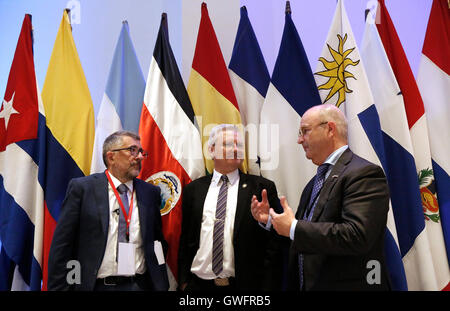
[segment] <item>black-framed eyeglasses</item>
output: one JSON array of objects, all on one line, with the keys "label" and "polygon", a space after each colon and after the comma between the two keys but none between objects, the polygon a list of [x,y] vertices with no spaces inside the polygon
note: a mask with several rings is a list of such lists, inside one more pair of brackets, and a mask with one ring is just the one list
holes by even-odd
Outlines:
[{"label": "black-framed eyeglasses", "polygon": [[324,121],[320,123],[315,125],[308,128],[300,128],[299,131],[298,135],[299,137],[303,137],[309,133],[312,129],[318,126],[319,126],[323,125],[328,124],[329,121]]},{"label": "black-framed eyeglasses", "polygon": [[127,147],[111,150],[112,151],[116,152],[114,151],[128,150],[131,154],[132,156],[137,157],[140,152],[145,159],[148,155],[148,154],[149,153],[141,148],[137,148],[139,147],[132,145],[134,146]]}]

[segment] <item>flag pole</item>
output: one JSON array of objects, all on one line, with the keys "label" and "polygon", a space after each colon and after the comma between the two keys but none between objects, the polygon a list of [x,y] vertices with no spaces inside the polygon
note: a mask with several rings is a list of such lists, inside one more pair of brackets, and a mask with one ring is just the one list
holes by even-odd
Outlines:
[{"label": "flag pole", "polygon": [[291,12],[290,1],[286,1],[286,6],[285,13],[287,14],[291,14]]},{"label": "flag pole", "polygon": [[68,8],[65,9],[65,10],[67,13],[70,26],[71,27],[71,31],[73,30],[72,26],[71,17],[70,11],[72,11]]},{"label": "flag pole", "polygon": [[162,16],[162,21],[161,19],[162,27],[164,30],[165,31],[167,40],[169,40],[168,22],[168,20],[167,13],[163,12],[161,16]]}]

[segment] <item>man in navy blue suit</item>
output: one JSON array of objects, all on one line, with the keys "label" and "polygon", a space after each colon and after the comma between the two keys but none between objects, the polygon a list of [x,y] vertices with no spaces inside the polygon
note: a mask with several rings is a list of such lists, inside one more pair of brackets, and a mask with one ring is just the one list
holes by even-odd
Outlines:
[{"label": "man in navy blue suit", "polygon": [[[48,282],[48,290],[114,290],[127,291],[146,290],[165,291],[169,287],[163,249],[167,247],[161,229],[162,225],[159,207],[161,201],[159,188],[136,178],[141,170],[141,162],[148,154],[141,148],[140,137],[132,132],[121,131],[111,134],[105,141],[103,147],[103,159],[107,169],[104,173],[99,173],[84,177],[72,179],[68,187],[51,245],[48,268],[49,273]],[[68,265],[70,261],[79,263],[79,274],[76,278],[75,265]]]},{"label": "man in navy blue suit", "polygon": [[[252,213],[255,219],[262,223],[270,222],[279,235],[291,238],[288,273],[288,290],[318,290],[389,290],[390,286],[383,249],[387,215],[389,207],[389,194],[386,177],[380,167],[356,155],[348,148],[347,121],[342,111],[329,103],[309,108],[302,116],[298,139],[305,151],[305,156],[318,166],[318,172],[303,190],[297,211],[295,215],[285,197],[281,197],[282,214],[270,209],[271,205],[263,192],[261,201],[254,196],[252,200]],[[374,282],[368,278],[370,271],[368,267],[373,261],[379,265],[378,276]]]}]

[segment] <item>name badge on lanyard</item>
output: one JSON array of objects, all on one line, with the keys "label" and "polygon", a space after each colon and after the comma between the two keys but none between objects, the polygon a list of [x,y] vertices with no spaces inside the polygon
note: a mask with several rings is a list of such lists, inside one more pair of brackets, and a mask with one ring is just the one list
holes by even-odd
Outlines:
[{"label": "name badge on lanyard", "polygon": [[132,192],[131,201],[130,199],[129,213],[127,213],[124,207],[124,205],[122,201],[116,188],[113,183],[109,173],[106,169],[105,173],[108,179],[108,181],[112,189],[121,208],[121,209],[126,221],[126,237],[127,243],[129,240],[129,228],[131,220],[131,217],[133,209],[133,203],[134,191]]},{"label": "name badge on lanyard", "polygon": [[105,173],[108,179],[108,181],[114,193],[119,204],[126,221],[126,239],[127,243],[121,242],[118,243],[117,258],[118,267],[117,274],[120,275],[135,275],[135,258],[136,244],[128,243],[129,239],[129,229],[133,207],[133,203],[134,192],[133,190],[130,202],[129,211],[127,214],[124,205],[116,188],[113,183],[110,175],[107,169]]}]

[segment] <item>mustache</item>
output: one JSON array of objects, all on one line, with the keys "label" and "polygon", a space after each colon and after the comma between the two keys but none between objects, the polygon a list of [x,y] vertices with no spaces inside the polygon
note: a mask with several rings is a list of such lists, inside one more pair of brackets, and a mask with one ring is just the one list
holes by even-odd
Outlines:
[{"label": "mustache", "polygon": [[139,169],[140,170],[142,166],[142,165],[141,161],[137,161],[135,162],[131,162],[129,166],[129,168],[133,168],[132,167],[137,165]]}]

